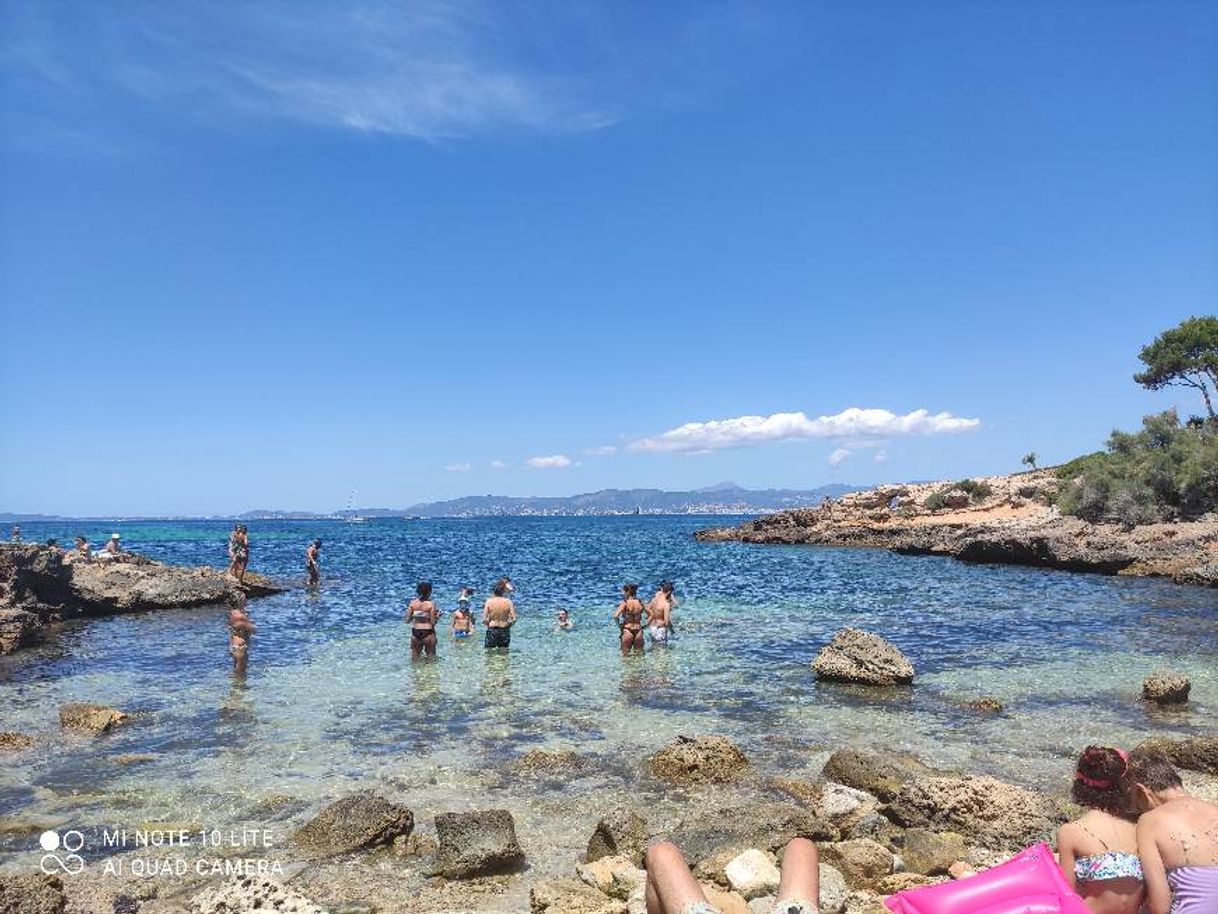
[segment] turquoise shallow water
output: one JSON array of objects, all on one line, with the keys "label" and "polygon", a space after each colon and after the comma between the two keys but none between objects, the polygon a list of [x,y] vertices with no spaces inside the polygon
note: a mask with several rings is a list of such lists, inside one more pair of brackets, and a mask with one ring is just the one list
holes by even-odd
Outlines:
[{"label": "turquoise shallow water", "polygon": [[[1041,786],[1063,784],[1073,752],[1091,740],[1131,744],[1149,732],[1199,733],[1218,724],[1218,592],[1161,582],[965,564],[875,551],[698,544],[691,533],[719,519],[641,517],[252,523],[252,570],[300,580],[305,544],[322,536],[324,583],[315,594],[300,589],[251,604],[258,631],[245,680],[231,676],[224,611],[209,607],[74,622],[46,645],[0,660],[0,728],[36,734],[40,747],[0,773],[0,863],[25,858],[31,827],[170,821],[221,826],[265,817],[268,797],[287,796],[285,821],[323,799],[372,785],[427,814],[445,809],[505,806],[516,814],[526,848],[572,850],[585,840],[596,810],[628,795],[661,808],[677,800],[643,775],[643,758],[677,732],[723,732],[743,745],[764,775],[815,776],[828,750],[849,743],[909,748],[934,761]],[[517,584],[520,619],[507,657],[441,638],[439,663],[412,666],[402,612],[418,578],[433,580],[441,607],[451,611],[458,586],[468,583],[484,594],[491,580],[506,572]],[[916,687],[883,695],[814,683],[808,665],[817,649],[846,624],[881,632],[909,655],[920,673]],[[623,660],[608,618],[623,580],[651,587],[663,577],[678,582],[680,639],[672,649]],[[116,524],[129,547],[169,562],[224,565],[227,523]],[[141,714],[132,726],[87,740],[59,733],[55,709],[69,700],[99,701]],[[1152,714],[1136,699],[1143,675],[1166,663],[1192,675],[1194,701],[1186,714]],[[567,783],[516,778],[510,762],[533,747],[575,749],[591,761]],[[112,526],[26,525],[26,538],[69,540],[78,530],[100,543]],[[1011,710],[998,718],[962,711],[954,701],[983,694],[998,696]],[[571,608],[577,630],[557,633],[551,622],[559,604]],[[119,762],[132,752],[153,756],[137,765]]]}]

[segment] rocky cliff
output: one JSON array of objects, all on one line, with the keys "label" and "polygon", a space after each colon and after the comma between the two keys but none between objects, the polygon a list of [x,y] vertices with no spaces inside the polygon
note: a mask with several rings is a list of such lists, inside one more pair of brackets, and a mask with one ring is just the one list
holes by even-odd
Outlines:
[{"label": "rocky cliff", "polygon": [[38,642],[43,636],[45,626],[70,619],[117,613],[224,603],[232,592],[241,589],[251,598],[279,592],[286,589],[257,574],[247,573],[242,586],[219,570],[209,567],[189,568],[166,565],[128,552],[116,560],[75,561],[62,551],[38,544],[0,543],[0,655]]},{"label": "rocky cliff", "polygon": [[814,508],[777,513],[728,528],[701,530],[697,539],[707,541],[876,547],[907,554],[945,555],[972,562],[1026,565],[1111,574],[1162,576],[1184,583],[1218,586],[1218,519],[1127,527],[1091,523],[1060,515],[1053,505],[1059,482],[1051,469],[1028,473],[953,482],[885,486],[843,496]]}]

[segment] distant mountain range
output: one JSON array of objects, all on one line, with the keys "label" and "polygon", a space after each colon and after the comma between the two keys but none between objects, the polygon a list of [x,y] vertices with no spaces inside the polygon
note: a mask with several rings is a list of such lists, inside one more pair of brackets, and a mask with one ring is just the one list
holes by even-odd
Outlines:
[{"label": "distant mountain range", "polygon": [[[238,520],[308,520],[357,516],[373,518],[384,517],[586,516],[593,515],[672,514],[755,514],[816,505],[826,498],[834,498],[861,488],[838,484],[827,485],[808,490],[784,489],[746,489],[729,481],[711,487],[688,491],[667,491],[656,489],[606,489],[595,492],[562,497],[480,495],[419,504],[399,509],[365,507],[345,509],[328,514],[260,509],[238,514]],[[71,520],[63,516],[0,514],[0,523]]]}]

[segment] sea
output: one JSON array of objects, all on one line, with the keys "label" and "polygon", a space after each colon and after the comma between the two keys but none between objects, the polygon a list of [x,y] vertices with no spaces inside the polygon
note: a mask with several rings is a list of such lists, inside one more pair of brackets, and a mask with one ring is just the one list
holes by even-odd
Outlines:
[{"label": "sea", "polygon": [[[37,749],[7,757],[0,769],[0,867],[27,865],[39,831],[173,823],[202,829],[267,824],[286,834],[327,801],[366,788],[412,807],[420,823],[445,810],[507,808],[533,865],[568,874],[599,814],[626,800],[662,819],[678,820],[697,798],[649,777],[646,757],[679,734],[725,734],[748,753],[753,774],[735,793],[761,792],[775,778],[816,779],[829,752],[846,745],[913,751],[933,764],[1065,793],[1076,753],[1090,742],[1130,747],[1152,733],[1183,736],[1213,731],[1218,723],[1218,592],[1163,581],[956,562],[875,550],[698,543],[694,531],[734,518],[634,516],[340,521],[251,521],[251,569],[296,585],[288,592],[250,603],[257,630],[245,676],[233,673],[224,608],[202,607],[83,619],[63,625],[45,644],[0,659],[0,728],[34,735]],[[437,662],[411,663],[404,611],[418,580],[431,581],[441,610],[451,614],[459,587],[475,587],[477,606],[502,574],[513,578],[519,620],[506,655],[441,635]],[[126,547],[167,563],[224,567],[229,521],[25,524],[26,539],[68,541],[79,532],[98,544],[117,531]],[[835,632],[850,625],[882,634],[907,654],[918,671],[913,687],[882,690],[816,683],[809,662]],[[645,600],[662,579],[677,584],[676,638],[670,646],[622,658],[612,614],[623,583],[637,582]],[[59,730],[56,709],[69,701],[97,701],[135,715],[129,725],[88,738]],[[1166,665],[1190,675],[1194,698],[1183,712],[1157,711],[1138,700],[1144,675]],[[534,749],[575,752],[577,761],[537,777],[517,764]],[[321,537],[323,580],[315,591],[303,587],[305,545]],[[1001,700],[1003,714],[977,714],[963,704],[982,695]],[[576,628],[562,632],[553,623],[560,606],[569,609]]]}]

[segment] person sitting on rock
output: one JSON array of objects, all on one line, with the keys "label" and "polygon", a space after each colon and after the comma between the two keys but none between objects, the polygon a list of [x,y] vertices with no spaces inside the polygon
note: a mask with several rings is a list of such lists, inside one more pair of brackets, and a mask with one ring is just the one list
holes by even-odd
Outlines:
[{"label": "person sitting on rock", "polygon": [[122,552],[120,541],[120,534],[116,532],[112,534],[104,547],[104,551],[105,557],[111,559],[119,556]]},{"label": "person sitting on rock", "polygon": [[[645,855],[645,867],[647,875],[645,900],[647,914],[720,914],[720,910],[708,902],[678,847],[666,841],[651,846]],[[817,914],[819,898],[819,860],[816,845],[806,838],[794,838],[787,844],[783,857],[776,904],[770,909],[773,914]]]},{"label": "person sitting on rock", "polygon": [[74,539],[75,549],[74,557],[87,562],[92,560],[92,550],[86,538],[81,535],[77,535]]},{"label": "person sitting on rock", "polygon": [[234,662],[234,671],[240,674],[244,673],[247,665],[250,642],[256,628],[247,610],[247,601],[244,593],[237,591],[230,595],[229,600],[230,609],[228,622],[230,631],[229,650]]},{"label": "person sitting on rock", "polygon": [[1086,748],[1078,759],[1072,790],[1072,800],[1087,810],[1081,817],[1060,827],[1057,838],[1059,862],[1067,881],[1094,914],[1138,914],[1144,899],[1143,871],[1137,852],[1136,834],[1128,780],[1129,765],[1128,754],[1119,749],[1092,745]]},{"label": "person sitting on rock", "polygon": [[1134,806],[1142,813],[1136,825],[1137,848],[1145,874],[1146,890],[1145,910],[1150,914],[1210,914],[1218,910],[1218,806],[1198,799],[1185,791],[1179,774],[1164,754],[1150,750],[1135,750],[1129,757],[1129,772]]}]

